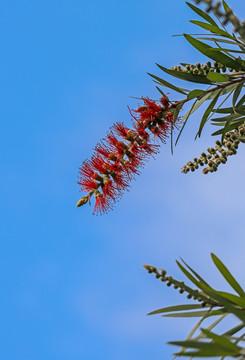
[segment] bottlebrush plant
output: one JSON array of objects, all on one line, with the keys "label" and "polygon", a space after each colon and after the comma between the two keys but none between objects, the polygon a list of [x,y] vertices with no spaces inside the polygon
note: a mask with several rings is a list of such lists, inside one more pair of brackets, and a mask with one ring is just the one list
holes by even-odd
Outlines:
[{"label": "bottlebrush plant", "polygon": [[[82,191],[88,193],[77,202],[77,208],[89,202],[94,195],[95,200],[94,213],[102,214],[110,210],[122,195],[124,190],[128,188],[131,180],[138,174],[140,168],[150,156],[155,155],[159,150],[159,142],[165,143],[168,136],[171,136],[171,148],[173,144],[174,128],[178,133],[175,143],[176,145],[189,118],[200,106],[208,103],[201,119],[196,137],[200,137],[205,124],[212,119],[212,125],[220,127],[212,135],[221,137],[214,148],[210,148],[198,158],[188,162],[182,167],[182,172],[195,171],[200,166],[204,166],[203,174],[216,171],[220,164],[225,164],[229,156],[236,154],[239,144],[245,141],[244,129],[245,113],[245,97],[242,93],[245,80],[245,61],[242,57],[245,53],[245,24],[239,21],[227,4],[223,1],[224,10],[220,10],[220,2],[215,4],[210,0],[196,0],[196,3],[204,3],[208,5],[206,12],[187,2],[188,6],[205,21],[190,21],[202,29],[207,31],[201,35],[195,36],[183,34],[186,40],[197,50],[209,59],[205,64],[198,63],[194,64],[183,63],[170,69],[157,65],[161,70],[169,75],[187,82],[199,84],[197,89],[189,90],[178,87],[157,76],[149,74],[153,79],[161,96],[158,102],[142,96],[142,104],[135,110],[129,110],[132,120],[131,128],[122,123],[117,123],[112,126],[105,138],[96,145],[91,159],[84,161],[80,168],[78,183]],[[159,86],[166,87],[183,95],[184,99],[177,101],[169,99]],[[193,103],[185,115],[180,118],[179,113],[186,103]],[[229,33],[225,27],[231,23],[234,27],[233,32]],[[207,13],[212,11],[215,15],[221,26]],[[225,106],[231,96],[232,104]]]},{"label": "bottlebrush plant", "polygon": [[[204,10],[186,1],[186,3],[203,21],[189,20],[204,32],[200,34],[181,34],[198,52],[207,57],[207,63],[182,63],[169,69],[157,64],[163,72],[175,78],[197,85],[196,89],[188,89],[177,86],[160,77],[150,74],[153,79],[160,94],[159,102],[142,96],[142,102],[136,110],[129,109],[132,123],[130,127],[118,122],[111,127],[106,137],[96,145],[91,159],[84,161],[80,168],[78,182],[82,191],[88,193],[77,202],[78,207],[90,202],[92,197],[96,199],[93,213],[102,214],[110,210],[123,193],[148,158],[158,153],[160,143],[165,143],[169,136],[171,140],[171,149],[176,145],[190,116],[200,107],[204,107],[197,131],[196,137],[200,137],[204,127],[209,121],[216,129],[211,135],[217,138],[214,147],[210,147],[197,158],[187,162],[182,169],[183,174],[195,171],[202,165],[204,174],[215,172],[221,164],[226,164],[229,157],[236,154],[240,143],[245,143],[245,96],[244,92],[245,72],[245,22],[240,22],[225,1],[215,3],[211,0],[194,0],[196,4],[207,6]],[[235,357],[245,360],[245,348],[240,345],[245,339],[245,334],[240,332],[245,328],[245,292],[221,261],[212,253],[212,258],[218,269],[237,294],[218,291],[211,286],[183,261],[177,263],[184,274],[199,289],[193,289],[184,283],[166,275],[166,271],[149,265],[143,266],[168,286],[172,286],[181,293],[186,293],[188,298],[200,303],[172,306],[155,311],[150,314],[166,314],[162,316],[201,317],[199,321],[185,341],[175,341],[170,344],[181,346],[181,350],[175,355],[193,358],[202,357]],[[219,335],[213,332],[214,327],[230,314],[232,314],[241,322],[236,326]],[[165,92],[159,87],[165,87],[184,96],[181,100],[170,100]],[[212,316],[219,316],[208,328],[201,328],[205,320]],[[187,103],[191,104],[188,111],[180,117],[180,111]],[[194,333],[200,328],[200,334],[194,337]],[[231,31],[227,30],[226,26],[231,27]],[[177,134],[175,142],[173,136]]]}]

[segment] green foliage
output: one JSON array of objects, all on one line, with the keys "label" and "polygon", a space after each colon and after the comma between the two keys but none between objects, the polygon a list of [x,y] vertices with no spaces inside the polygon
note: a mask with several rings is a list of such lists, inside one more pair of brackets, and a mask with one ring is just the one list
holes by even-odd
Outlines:
[{"label": "green foliage", "polygon": [[[181,258],[181,262],[176,261],[178,266],[187,279],[199,289],[194,289],[190,286],[186,286],[183,281],[178,281],[171,276],[167,276],[166,270],[160,269],[150,265],[142,265],[150,273],[155,274],[155,277],[166,283],[168,287],[173,286],[174,289],[178,289],[180,294],[187,294],[188,299],[194,301],[190,304],[177,305],[165,307],[159,309],[151,312],[147,315],[153,315],[160,314],[164,317],[199,317],[200,319],[188,336],[186,340],[169,342],[169,344],[181,347],[180,351],[175,354],[175,356],[194,357],[219,357],[222,359],[228,356],[235,357],[241,357],[245,355],[245,348],[239,345],[244,340],[245,334],[239,333],[245,328],[245,293],[241,286],[220,259],[216,255],[211,254],[212,260],[225,281],[235,290],[238,295],[231,293],[217,290],[212,287],[194,270]],[[220,334],[212,331],[223,319],[230,315],[235,316],[240,323],[234,327],[227,329],[224,333]],[[209,317],[219,317],[214,321],[205,328],[204,324]],[[233,338],[236,333],[240,334],[237,338]],[[195,335],[199,329],[199,335]]]}]

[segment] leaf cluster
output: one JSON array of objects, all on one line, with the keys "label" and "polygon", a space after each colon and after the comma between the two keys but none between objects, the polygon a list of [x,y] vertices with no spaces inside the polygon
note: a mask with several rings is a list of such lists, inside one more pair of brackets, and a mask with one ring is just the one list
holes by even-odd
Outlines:
[{"label": "leaf cluster", "polygon": [[[181,346],[180,351],[174,355],[193,358],[200,357],[219,357],[223,359],[228,356],[237,357],[243,357],[245,354],[245,348],[241,346],[242,341],[245,341],[245,333],[241,333],[245,326],[245,292],[241,286],[220,259],[216,255],[211,254],[212,259],[216,267],[223,277],[233,290],[235,292],[226,292],[215,289],[210,285],[194,270],[182,259],[176,262],[181,271],[190,282],[198,288],[194,289],[181,281],[176,280],[171,277],[166,275],[166,270],[156,268],[150,265],[142,266],[150,273],[154,273],[157,278],[166,283],[167,287],[173,285],[174,289],[179,289],[180,294],[186,293],[188,299],[195,300],[190,304],[186,304],[164,307],[151,312],[148,315],[162,314],[163,317],[198,317],[200,319],[184,341],[173,341],[168,343],[177,346]],[[236,317],[238,321],[237,325],[220,334],[212,331],[227,315],[232,315]],[[211,317],[217,318],[207,327],[204,327],[205,320]],[[199,329],[199,335],[195,334]]]},{"label": "leaf cluster", "polygon": [[[245,79],[245,62],[244,58],[245,50],[245,38],[235,35],[235,33],[230,34],[222,24],[220,25],[206,12],[195,6],[187,1],[187,4],[203,21],[191,20],[189,21],[206,32],[199,34],[182,34],[187,41],[200,53],[209,59],[205,65],[198,63],[196,65],[184,63],[179,66],[169,69],[161,65],[157,64],[158,68],[166,74],[186,82],[186,83],[199,84],[199,87],[192,89],[187,89],[176,85],[156,75],[149,74],[157,85],[157,89],[162,93],[158,86],[163,86],[168,88],[185,96],[183,100],[178,101],[174,103],[175,112],[174,116],[177,120],[180,111],[186,102],[193,102],[187,113],[182,117],[180,130],[175,143],[176,145],[190,116],[201,106],[206,106],[203,111],[196,137],[200,137],[204,127],[210,119],[213,119],[212,125],[221,127],[211,135],[221,135],[222,141],[225,133],[237,128],[245,121],[245,112],[244,108],[245,98],[243,91]],[[232,106],[228,106],[222,109],[222,106],[227,102],[229,98],[232,98]],[[230,13],[230,9],[224,0],[223,3],[224,11]],[[225,114],[225,116],[212,118],[216,114]],[[215,62],[212,66],[210,60]]]}]

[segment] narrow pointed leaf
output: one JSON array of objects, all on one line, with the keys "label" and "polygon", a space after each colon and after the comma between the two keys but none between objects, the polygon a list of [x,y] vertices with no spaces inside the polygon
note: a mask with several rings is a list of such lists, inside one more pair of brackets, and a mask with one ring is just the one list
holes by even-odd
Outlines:
[{"label": "narrow pointed leaf", "polygon": [[211,84],[211,81],[207,79],[205,75],[201,75],[188,73],[183,71],[179,71],[170,69],[168,69],[158,64],[156,64],[160,69],[170,75],[183,80],[196,83]]},{"label": "narrow pointed leaf", "polygon": [[245,294],[243,290],[227,268],[215,254],[211,253],[211,256],[214,263],[220,272],[233,289],[242,297],[245,297]]},{"label": "narrow pointed leaf", "polygon": [[186,92],[187,90],[177,87],[174,85],[156,76],[149,73],[147,74],[149,75],[155,79],[162,85],[172,89],[173,90],[182,94],[186,95]]},{"label": "narrow pointed leaf", "polygon": [[199,129],[198,132],[198,136],[200,137],[204,126],[207,121],[209,115],[213,109],[220,95],[221,92],[222,91],[218,92],[216,96],[208,106],[205,112],[204,113],[204,114],[200,123]]},{"label": "narrow pointed leaf", "polygon": [[225,54],[221,52],[212,51],[212,49],[209,45],[198,40],[189,35],[185,34],[184,35],[184,36],[191,45],[195,47],[198,51],[202,53],[206,56],[216,61],[217,61],[230,68],[232,68],[238,71],[241,69],[241,65]]},{"label": "narrow pointed leaf", "polygon": [[215,26],[217,26],[216,22],[206,13],[197,7],[193,5],[188,2],[185,3],[196,13],[211,24]]},{"label": "narrow pointed leaf", "polygon": [[146,315],[152,315],[169,312],[178,311],[188,310],[199,309],[203,309],[202,305],[200,304],[183,304],[185,305],[180,305],[165,307],[151,312]]},{"label": "narrow pointed leaf", "polygon": [[[239,121],[235,123],[233,123],[229,126],[228,131],[231,131],[237,128],[244,123],[245,119],[245,118],[243,118],[244,120]],[[212,132],[212,136],[215,136],[222,135],[224,131],[223,132],[223,128],[219,130],[213,133]]]},{"label": "narrow pointed leaf", "polygon": [[235,41],[223,39],[211,37],[197,37],[197,39],[209,41],[218,42],[230,44],[234,45],[238,45],[237,44]]},{"label": "narrow pointed leaf", "polygon": [[241,92],[243,87],[243,83],[238,83],[238,84],[234,92],[233,99],[232,98],[232,103],[234,111],[235,113],[235,106],[238,98]]},{"label": "narrow pointed leaf", "polygon": [[245,95],[243,95],[241,99],[238,101],[237,106],[238,108],[242,107],[242,106],[245,102]]},{"label": "narrow pointed leaf", "polygon": [[209,338],[214,340],[215,344],[218,344],[233,351],[240,351],[241,348],[230,341],[224,336],[220,335],[218,335],[210,331],[205,329],[201,329],[202,332]]},{"label": "narrow pointed leaf", "polygon": [[236,326],[222,334],[223,335],[227,336],[231,336],[235,334],[241,330],[245,327],[245,323],[244,322]]},{"label": "narrow pointed leaf", "polygon": [[199,21],[190,20],[190,22],[200,27],[213,33],[233,39],[233,38],[230,34],[225,31],[221,29],[216,25],[207,24],[207,23]]},{"label": "narrow pointed leaf", "polygon": [[231,294],[226,292],[216,291],[216,293],[224,297],[235,304],[241,307],[245,308],[245,298],[237,296],[238,295]]},{"label": "narrow pointed leaf", "polygon": [[200,311],[194,311],[184,312],[170,313],[162,315],[162,317],[201,317],[205,316],[206,317],[217,316],[222,314],[227,313],[227,310],[221,309],[219,310],[205,311],[206,310]]},{"label": "narrow pointed leaf", "polygon": [[195,271],[180,257],[181,260],[188,269],[195,275],[198,280],[199,278],[199,281],[203,282],[206,286],[210,287],[211,290],[212,288],[208,283]]}]

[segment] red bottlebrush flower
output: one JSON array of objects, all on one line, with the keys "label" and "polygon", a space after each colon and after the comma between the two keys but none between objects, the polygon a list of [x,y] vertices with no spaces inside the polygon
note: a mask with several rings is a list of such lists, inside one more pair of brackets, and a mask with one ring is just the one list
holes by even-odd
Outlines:
[{"label": "red bottlebrush flower", "polygon": [[81,187],[82,191],[86,192],[90,192],[92,190],[97,189],[98,185],[98,183],[94,180],[86,178],[83,179],[79,182],[78,183]]},{"label": "red bottlebrush flower", "polygon": [[93,214],[99,213],[101,214],[105,213],[108,209],[109,204],[108,203],[106,200],[105,196],[99,193],[99,192],[95,194],[95,196],[96,200],[94,209]]},{"label": "red bottlebrush flower", "polygon": [[107,162],[100,156],[96,154],[97,155],[93,155],[91,159],[91,163],[94,169],[98,171],[102,174],[106,174],[108,172],[107,167]]},{"label": "red bottlebrush flower", "polygon": [[[77,206],[81,206],[90,201],[91,196],[95,195],[95,205],[93,213],[104,213],[111,209],[117,200],[128,187],[130,182],[135,175],[139,174],[139,169],[151,155],[152,157],[159,152],[159,145],[150,142],[150,135],[152,135],[163,143],[173,127],[173,114],[169,110],[169,101],[164,96],[160,100],[161,105],[147,98],[142,98],[145,104],[136,110],[129,110],[132,117],[133,129],[130,129],[121,122],[115,123],[111,128],[105,139],[96,145],[94,154],[91,159],[84,162],[80,169],[80,178],[78,183],[83,191],[89,192],[89,194],[79,200]],[[134,112],[135,116],[131,113]]]},{"label": "red bottlebrush flower", "polygon": [[124,138],[127,138],[128,137],[128,133],[129,129],[121,122],[118,122],[114,124],[111,128],[111,130],[117,134],[118,135]]}]

